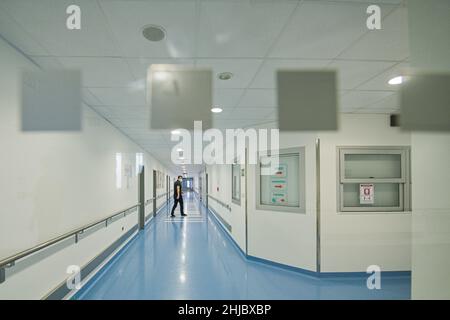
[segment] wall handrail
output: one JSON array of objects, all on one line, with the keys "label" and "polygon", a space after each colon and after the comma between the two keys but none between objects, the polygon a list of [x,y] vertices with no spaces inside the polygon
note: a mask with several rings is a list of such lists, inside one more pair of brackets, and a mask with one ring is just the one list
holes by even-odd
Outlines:
[{"label": "wall handrail", "polygon": [[166,195],[170,193],[166,192],[161,194],[160,194],[155,197],[150,198],[145,201],[145,204],[146,206],[154,200],[157,200],[161,198],[162,197],[166,196]]},{"label": "wall handrail", "polygon": [[165,196],[169,193],[166,192],[166,193],[161,194],[157,196],[156,195],[156,199],[160,199],[160,198]]},{"label": "wall handrail", "polygon": [[0,269],[7,268],[13,266],[15,262],[26,257],[53,245],[69,238],[75,235],[75,241],[78,242],[78,235],[83,234],[87,230],[102,223],[106,223],[106,227],[109,221],[117,216],[122,215],[126,216],[128,212],[138,207],[141,204],[136,204],[128,208],[121,210],[107,217],[88,224],[59,236],[44,242],[33,247],[20,252],[15,254],[0,261]]},{"label": "wall handrail", "polygon": [[160,193],[162,194],[155,196],[157,197],[153,197],[149,199],[145,200],[145,205],[147,205],[154,200],[157,200],[167,195],[168,194],[170,194],[170,192],[163,192],[165,193]]},{"label": "wall handrail", "polygon": [[231,206],[214,197],[208,194],[207,196],[210,198],[214,200],[222,206],[229,210],[230,212],[231,210]]}]

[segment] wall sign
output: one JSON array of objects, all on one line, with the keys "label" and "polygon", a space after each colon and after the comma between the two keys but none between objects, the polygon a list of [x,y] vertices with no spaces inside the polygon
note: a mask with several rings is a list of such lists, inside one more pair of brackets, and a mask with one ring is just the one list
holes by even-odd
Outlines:
[{"label": "wall sign", "polygon": [[275,192],[286,191],[287,187],[287,183],[286,179],[272,179],[271,182],[271,190]]},{"label": "wall sign", "polygon": [[374,204],[374,185],[372,184],[360,184],[360,204]]},{"label": "wall sign", "polygon": [[287,194],[284,192],[273,192],[272,191],[271,196],[272,203],[277,204],[283,204],[287,203]]},{"label": "wall sign", "polygon": [[280,164],[275,171],[273,177],[280,178],[285,178],[286,176],[287,169],[287,165],[285,164]]},{"label": "wall sign", "polygon": [[287,204],[288,201],[287,196],[287,164],[280,164],[276,169],[274,173],[270,178],[270,187],[271,193],[270,195],[272,204]]}]

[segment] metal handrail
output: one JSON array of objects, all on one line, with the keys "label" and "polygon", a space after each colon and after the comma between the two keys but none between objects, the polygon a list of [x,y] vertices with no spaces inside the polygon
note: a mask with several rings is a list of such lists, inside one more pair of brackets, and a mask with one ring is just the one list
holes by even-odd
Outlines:
[{"label": "metal handrail", "polygon": [[165,196],[169,193],[166,192],[166,193],[161,194],[156,197],[156,199],[160,199],[160,198]]},{"label": "metal handrail", "polygon": [[224,207],[230,211],[231,211],[231,206],[214,197],[210,195],[206,195],[210,198],[214,200]]},{"label": "metal handrail", "polygon": [[145,205],[148,205],[151,201],[160,199],[162,197],[167,195],[168,194],[170,193],[166,192],[164,193],[159,195],[155,197],[153,197],[149,199],[148,198],[145,202]]},{"label": "metal handrail", "polygon": [[124,218],[129,211],[139,206],[141,204],[137,204],[125,209],[117,212],[107,217],[89,224],[47,241],[28,249],[13,255],[0,261],[0,269],[9,267],[14,265],[16,261],[22,259],[46,248],[73,236],[77,237],[76,238],[76,243],[78,240],[78,235],[83,233],[87,230],[93,227],[102,223],[106,223],[107,227],[108,221],[119,215],[124,214]]}]

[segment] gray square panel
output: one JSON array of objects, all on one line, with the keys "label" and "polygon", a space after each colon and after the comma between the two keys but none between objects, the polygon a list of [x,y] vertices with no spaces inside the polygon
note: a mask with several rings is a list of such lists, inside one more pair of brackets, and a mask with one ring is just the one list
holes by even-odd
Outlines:
[{"label": "gray square panel", "polygon": [[149,69],[147,80],[148,83],[147,100],[150,104],[150,129],[173,129],[177,128],[194,129],[194,121],[202,121],[203,129],[211,128],[212,122],[211,110],[212,106],[212,71],[205,69],[194,69],[190,67],[175,65],[152,65]]},{"label": "gray square panel", "polygon": [[287,71],[281,70],[277,72],[278,100],[278,113],[279,129],[283,131],[312,130],[337,130],[337,96],[336,71]]},{"label": "gray square panel", "polygon": [[69,71],[55,70],[49,71],[27,71],[22,74],[22,131],[81,131],[81,72],[73,70]]},{"label": "gray square panel", "polygon": [[410,76],[408,80],[403,83],[401,89],[401,127],[405,130],[432,131],[450,131],[450,73],[442,73],[440,74],[417,74]]}]

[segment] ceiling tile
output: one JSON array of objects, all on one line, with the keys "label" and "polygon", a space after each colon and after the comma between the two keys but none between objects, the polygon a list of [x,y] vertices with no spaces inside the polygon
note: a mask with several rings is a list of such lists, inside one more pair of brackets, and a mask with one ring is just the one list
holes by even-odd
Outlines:
[{"label": "ceiling tile", "polygon": [[[290,22],[282,34],[271,52],[270,57],[308,58],[315,59],[329,59],[334,58],[366,32],[368,31],[366,24],[367,17],[366,10],[368,4],[343,2],[311,1],[305,1],[300,4]],[[382,14],[385,15],[395,7],[382,5]]]},{"label": "ceiling tile", "polygon": [[[115,118],[103,115],[108,119],[109,123],[110,122],[115,126],[119,128],[123,127],[124,126],[121,120],[122,119],[116,118]],[[95,107],[93,108],[97,110],[98,107]],[[104,109],[102,110],[106,110],[108,109]],[[101,113],[100,109],[99,112]]]},{"label": "ceiling tile", "polygon": [[[78,0],[77,3],[81,9],[82,17],[81,30],[69,30],[66,26],[66,20],[68,16],[65,9],[74,2],[70,0],[42,0],[38,1],[34,0],[3,0],[4,5],[7,10],[12,16],[34,40],[38,42],[49,54],[59,56],[118,56],[119,54],[111,37],[101,11],[96,1],[86,0]],[[41,54],[41,52],[35,52],[35,54]]]},{"label": "ceiling tile", "polygon": [[353,89],[358,86],[395,65],[395,62],[369,61],[355,61],[339,60],[335,60],[326,68],[329,69],[338,70],[338,87],[345,90],[349,89]]},{"label": "ceiling tile", "polygon": [[[212,68],[214,79],[214,88],[246,88],[255,75],[263,60],[261,59],[198,59],[195,64],[199,67]],[[222,80],[218,79],[218,74],[223,72],[231,72],[233,75],[231,79],[227,80]]]},{"label": "ceiling tile", "polygon": [[155,139],[157,140],[146,138],[148,137],[136,135],[131,135],[130,137],[139,144],[153,147],[158,146],[162,146],[164,149],[161,150],[167,150],[168,148],[166,143],[160,139]]},{"label": "ceiling tile", "polygon": [[399,87],[395,86],[389,85],[388,81],[393,78],[402,75],[407,75],[410,71],[410,63],[399,63],[390,68],[386,71],[382,73],[365,83],[357,87],[358,90],[386,90],[397,91]]},{"label": "ceiling tile", "polygon": [[275,110],[275,111],[269,114],[265,119],[265,120],[278,121],[278,110]]},{"label": "ceiling tile", "polygon": [[136,79],[140,80],[141,79],[147,79],[147,73],[149,69],[152,64],[172,64],[190,66],[190,67],[194,66],[194,59],[169,59],[147,58],[127,58],[127,61]]},{"label": "ceiling tile", "polygon": [[247,108],[242,107],[240,108],[235,108],[228,117],[227,119],[230,120],[250,120],[255,119],[259,120],[267,118],[270,115],[274,113],[278,109],[274,108],[264,108],[266,107],[252,108],[253,107]]},{"label": "ceiling tile", "polygon": [[223,108],[235,107],[238,102],[244,91],[243,89],[215,89],[213,95],[213,105],[216,106]]},{"label": "ceiling tile", "polygon": [[145,106],[111,106],[113,107],[108,107],[114,115],[116,117],[140,117],[148,119],[149,117],[149,108]]},{"label": "ceiling tile", "polygon": [[404,0],[364,0],[329,0],[327,1],[340,2],[351,2],[360,3],[379,4],[401,4]]},{"label": "ceiling tile", "polygon": [[144,134],[149,137],[152,138],[162,140],[164,143],[165,141],[162,136],[159,132],[156,132],[147,128],[125,128],[122,130],[128,134],[133,135],[135,134],[140,135]]},{"label": "ceiling tile", "polygon": [[97,57],[85,57],[81,58],[75,57],[60,57],[59,60],[65,68],[78,69],[82,71],[83,85],[85,87],[126,87],[131,85],[135,80],[125,60],[121,58]]},{"label": "ceiling tile", "polygon": [[265,121],[263,120],[249,119],[245,120],[223,120],[214,122],[213,125],[214,128],[225,129],[233,129],[251,127],[261,123]]},{"label": "ceiling tile", "polygon": [[276,74],[277,70],[284,69],[293,69],[297,70],[312,69],[322,69],[332,61],[328,60],[321,60],[299,59],[266,59],[263,64],[256,76],[250,87],[253,88],[276,88]]},{"label": "ceiling tile", "polygon": [[112,106],[146,106],[145,90],[133,90],[129,88],[88,88],[91,92],[103,105]]},{"label": "ceiling tile", "polygon": [[0,2],[0,24],[1,36],[11,43],[16,47],[25,53],[29,55],[47,55],[49,54],[38,42],[34,40],[28,32],[8,14],[3,2]]},{"label": "ceiling tile", "polygon": [[[134,117],[122,117],[118,118],[112,118],[113,121],[115,119],[120,119],[120,126],[118,127],[126,128],[124,127],[133,128],[140,128],[144,129],[149,127],[149,120],[144,118]],[[112,120],[111,119],[107,118],[110,120]]]},{"label": "ceiling tile", "polygon": [[243,96],[238,105],[240,107],[276,107],[277,105],[276,98],[277,100],[276,94],[276,90],[272,89],[247,89]]},{"label": "ceiling tile", "polygon": [[400,7],[391,13],[382,21],[381,30],[375,30],[368,32],[359,40],[340,55],[339,58],[348,59],[383,60],[390,60],[401,61],[405,59],[409,56],[409,45],[407,7]]},{"label": "ceiling tile", "polygon": [[93,109],[99,113],[104,117],[108,119],[114,118],[115,116],[113,112],[110,108],[103,106],[92,106]]},{"label": "ceiling tile", "polygon": [[380,91],[350,91],[338,98],[340,101],[339,106],[339,110],[342,111],[354,110],[365,107],[371,104],[373,104],[393,94],[392,92]]},{"label": "ceiling tile", "polygon": [[282,28],[297,3],[289,1],[272,1],[274,2],[242,0],[238,2],[234,1],[205,1],[201,2],[201,9],[200,21],[198,31],[198,56],[203,57],[262,57],[266,54],[280,32]]},{"label": "ceiling tile", "polygon": [[89,89],[85,88],[82,88],[82,95],[83,101],[87,104],[91,106],[96,106],[101,105],[101,102],[91,93]]},{"label": "ceiling tile", "polygon": [[399,93],[397,92],[392,92],[391,94],[384,98],[379,100],[374,103],[370,104],[363,109],[366,109],[368,108],[373,109],[385,109],[396,110],[400,110],[400,100]]},{"label": "ceiling tile", "polygon": [[364,109],[359,109],[355,112],[353,113],[357,113],[374,114],[389,114],[398,113],[399,110],[395,109],[391,109],[373,108],[362,108]]},{"label": "ceiling tile", "polygon": [[[119,44],[123,54],[128,57],[190,57],[194,56],[195,48],[195,35],[196,15],[195,2],[189,1],[105,1],[100,1],[102,7],[106,15],[115,38]],[[142,28],[148,24],[162,26],[166,33],[166,37],[162,41],[156,42],[152,42],[146,39],[142,35]]]},{"label": "ceiling tile", "polygon": [[43,70],[60,69],[63,67],[57,57],[43,56],[30,56],[31,59],[40,66]]}]

